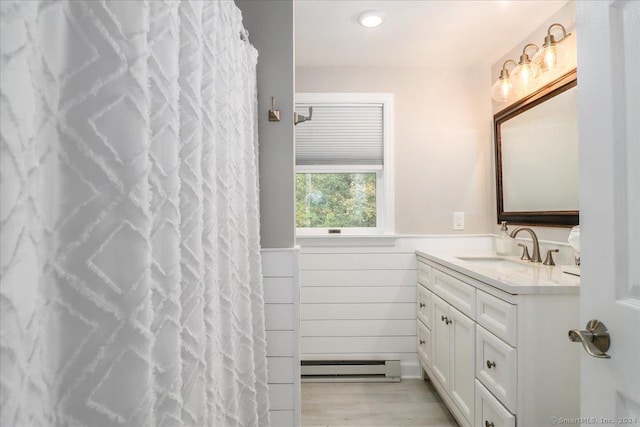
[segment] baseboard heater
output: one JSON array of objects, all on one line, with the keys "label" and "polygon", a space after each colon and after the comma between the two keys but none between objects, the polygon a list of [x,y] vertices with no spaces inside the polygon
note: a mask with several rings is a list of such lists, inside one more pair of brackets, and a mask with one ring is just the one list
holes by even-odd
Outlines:
[{"label": "baseboard heater", "polygon": [[303,382],[399,382],[401,378],[400,360],[303,360],[301,363],[301,378]]}]

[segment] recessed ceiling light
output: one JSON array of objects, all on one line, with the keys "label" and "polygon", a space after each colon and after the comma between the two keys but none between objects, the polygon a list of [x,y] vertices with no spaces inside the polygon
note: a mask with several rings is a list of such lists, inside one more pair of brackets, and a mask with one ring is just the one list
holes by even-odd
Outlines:
[{"label": "recessed ceiling light", "polygon": [[384,19],[384,15],[382,12],[374,10],[368,10],[361,13],[358,17],[358,22],[363,26],[367,28],[373,28],[378,26],[382,23]]}]

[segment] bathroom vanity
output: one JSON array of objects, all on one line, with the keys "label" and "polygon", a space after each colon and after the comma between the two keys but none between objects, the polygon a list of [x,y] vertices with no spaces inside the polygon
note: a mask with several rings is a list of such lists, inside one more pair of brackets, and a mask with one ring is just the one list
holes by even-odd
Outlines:
[{"label": "bathroom vanity", "polygon": [[522,261],[517,257],[500,257],[490,252],[479,252],[450,255],[418,251],[417,316],[417,347],[422,373],[426,373],[461,426],[493,427],[506,426],[537,427],[551,425],[560,418],[579,418],[579,347],[569,341],[567,331],[579,323],[579,277],[562,273],[560,266],[549,266]]}]

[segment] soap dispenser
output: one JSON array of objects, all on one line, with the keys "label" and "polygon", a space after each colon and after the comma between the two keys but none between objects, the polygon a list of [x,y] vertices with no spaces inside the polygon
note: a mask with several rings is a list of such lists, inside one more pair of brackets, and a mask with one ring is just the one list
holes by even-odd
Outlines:
[{"label": "soap dispenser", "polygon": [[506,221],[502,221],[501,226],[501,231],[496,240],[496,253],[499,255],[508,256],[512,254],[513,243],[514,239],[509,235]]}]

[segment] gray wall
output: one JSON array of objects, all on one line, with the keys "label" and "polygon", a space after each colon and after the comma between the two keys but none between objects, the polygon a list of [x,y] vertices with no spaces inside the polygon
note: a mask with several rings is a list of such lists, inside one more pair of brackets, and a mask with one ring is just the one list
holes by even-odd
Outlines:
[{"label": "gray wall", "polygon": [[[294,192],[294,139],[293,116],[294,94],[294,6],[292,0],[235,0],[236,5],[242,10],[244,27],[249,31],[249,39],[259,52],[257,72],[258,86],[259,152],[261,236],[261,247],[266,248],[292,248],[295,243]],[[281,122],[268,122],[271,95],[275,97],[276,107],[281,110]]]}]

